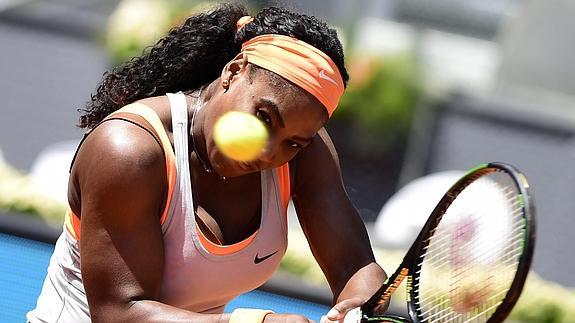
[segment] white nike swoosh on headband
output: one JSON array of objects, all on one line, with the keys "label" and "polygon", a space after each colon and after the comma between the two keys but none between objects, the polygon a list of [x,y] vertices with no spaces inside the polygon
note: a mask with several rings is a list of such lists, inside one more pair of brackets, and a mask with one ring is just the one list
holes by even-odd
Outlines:
[{"label": "white nike swoosh on headband", "polygon": [[319,77],[323,79],[327,80],[335,84],[336,86],[337,84],[337,82],[325,74],[325,69],[322,69],[319,73]]}]

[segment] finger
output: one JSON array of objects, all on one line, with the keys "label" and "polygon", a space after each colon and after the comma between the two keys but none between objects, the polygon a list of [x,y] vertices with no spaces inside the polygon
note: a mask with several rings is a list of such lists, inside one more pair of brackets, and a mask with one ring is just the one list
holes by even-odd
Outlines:
[{"label": "finger", "polygon": [[326,315],[323,315],[320,320],[320,323],[331,323],[338,322],[337,320],[333,321],[329,319]]},{"label": "finger", "polygon": [[361,311],[360,307],[356,307],[356,308],[349,310],[345,316],[342,322],[345,323],[355,323],[360,322],[361,318]]},{"label": "finger", "polygon": [[381,314],[385,313],[387,310],[389,306],[390,301],[389,300],[385,302],[377,305],[374,309],[374,313]]},{"label": "finger", "polygon": [[327,319],[334,321],[343,320],[346,313],[350,310],[360,306],[364,303],[364,300],[358,297],[348,299],[344,300],[336,304],[327,314]]}]

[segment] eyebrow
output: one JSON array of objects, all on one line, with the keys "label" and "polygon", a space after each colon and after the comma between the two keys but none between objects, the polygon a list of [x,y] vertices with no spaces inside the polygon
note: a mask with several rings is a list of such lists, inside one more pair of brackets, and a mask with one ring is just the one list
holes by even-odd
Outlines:
[{"label": "eyebrow", "polygon": [[[259,104],[264,105],[270,109],[274,114],[281,128],[285,128],[284,120],[283,119],[279,111],[279,108],[276,103],[269,99],[265,98],[260,98]],[[302,142],[306,144],[312,141],[313,138],[309,137],[304,137],[297,136],[292,139]]]},{"label": "eyebrow", "polygon": [[285,128],[284,120],[283,119],[279,111],[279,109],[276,103],[266,98],[261,98],[259,102],[259,104],[264,105],[269,108],[273,113],[275,116],[281,128]]}]

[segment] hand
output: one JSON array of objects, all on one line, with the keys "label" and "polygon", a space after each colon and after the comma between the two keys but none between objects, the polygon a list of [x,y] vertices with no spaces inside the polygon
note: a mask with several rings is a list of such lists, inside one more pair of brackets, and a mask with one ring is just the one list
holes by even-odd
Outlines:
[{"label": "hand", "polygon": [[304,316],[300,315],[292,314],[280,314],[273,313],[265,315],[264,323],[285,323],[289,322],[290,323],[315,323],[315,321],[311,320],[310,320]]},{"label": "hand", "polygon": [[321,318],[320,323],[340,322],[344,321],[345,316],[349,311],[361,306],[364,302],[366,301],[358,297],[352,297],[354,298],[347,299],[340,302],[333,306],[333,307],[326,315]]},{"label": "hand", "polygon": [[[365,300],[358,297],[347,299],[336,304],[326,315],[321,317],[320,323],[341,322],[345,323],[344,319],[347,313],[359,307],[365,303]],[[377,306],[374,311],[377,314],[382,314],[388,309],[389,302],[385,303]]]}]

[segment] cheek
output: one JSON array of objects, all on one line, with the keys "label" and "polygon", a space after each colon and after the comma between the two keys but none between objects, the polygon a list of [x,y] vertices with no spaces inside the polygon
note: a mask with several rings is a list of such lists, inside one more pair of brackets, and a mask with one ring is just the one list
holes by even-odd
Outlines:
[{"label": "cheek", "polygon": [[297,153],[298,150],[293,149],[291,148],[283,147],[279,150],[281,151],[280,156],[284,163],[291,160]]},{"label": "cheek", "polygon": [[216,118],[230,111],[235,110],[240,111],[247,112],[245,108],[246,104],[242,102],[245,101],[243,96],[238,95],[237,91],[231,92],[218,94],[218,95],[210,100],[210,107],[209,107],[214,118]]},{"label": "cheek", "polygon": [[279,143],[274,146],[275,151],[273,163],[275,167],[278,167],[292,160],[297,154],[299,150],[294,149],[288,146],[284,143]]}]

